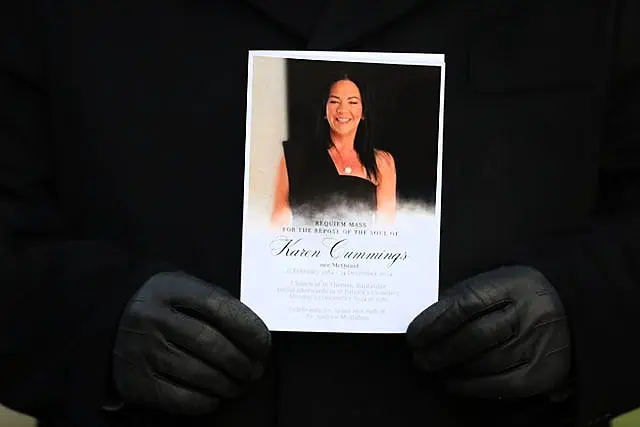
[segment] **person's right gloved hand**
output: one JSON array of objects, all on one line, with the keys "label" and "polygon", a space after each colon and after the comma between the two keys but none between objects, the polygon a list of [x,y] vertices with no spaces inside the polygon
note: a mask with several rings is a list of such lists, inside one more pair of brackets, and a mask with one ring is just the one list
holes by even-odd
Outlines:
[{"label": "person's right gloved hand", "polygon": [[237,397],[246,382],[259,378],[263,371],[263,363],[271,349],[271,338],[269,330],[259,317],[245,305],[221,288],[181,272],[159,273],[149,279],[132,298],[121,319],[113,351],[113,382],[123,404],[140,405],[159,409],[173,414],[200,415],[214,411],[223,399]]}]

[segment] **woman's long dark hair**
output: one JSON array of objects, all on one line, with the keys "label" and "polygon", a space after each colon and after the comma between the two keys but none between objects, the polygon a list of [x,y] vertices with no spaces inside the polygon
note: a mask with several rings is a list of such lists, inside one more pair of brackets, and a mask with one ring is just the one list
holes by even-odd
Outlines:
[{"label": "woman's long dark hair", "polygon": [[332,80],[326,90],[317,122],[316,131],[317,142],[324,145],[327,149],[334,145],[330,135],[330,128],[325,116],[327,100],[331,89],[336,82],[346,80],[354,83],[359,89],[361,95],[362,111],[362,115],[365,119],[360,122],[357,129],[354,144],[354,148],[367,173],[367,176],[375,181],[378,177],[378,172],[375,155],[375,148],[372,139],[372,135],[370,99],[370,95],[366,87],[360,82],[355,80],[344,72],[340,77]]}]

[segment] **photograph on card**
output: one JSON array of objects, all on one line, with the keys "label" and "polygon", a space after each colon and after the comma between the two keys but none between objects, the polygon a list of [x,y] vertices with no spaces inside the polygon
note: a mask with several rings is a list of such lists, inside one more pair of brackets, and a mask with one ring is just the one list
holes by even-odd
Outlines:
[{"label": "photograph on card", "polygon": [[[321,331],[400,331],[408,318],[437,295],[437,265],[439,245],[439,197],[442,138],[443,64],[427,56],[353,55],[345,53],[303,54],[255,52],[250,58],[248,90],[242,293],[275,329]],[[407,280],[411,274],[420,274],[427,278],[425,283],[410,285]]]}]

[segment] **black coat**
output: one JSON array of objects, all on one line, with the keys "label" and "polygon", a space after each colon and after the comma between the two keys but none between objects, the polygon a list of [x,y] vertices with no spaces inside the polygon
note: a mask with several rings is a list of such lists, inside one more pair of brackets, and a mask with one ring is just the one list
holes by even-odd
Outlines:
[{"label": "black coat", "polygon": [[[640,297],[640,232],[637,211],[640,199],[640,5],[636,0],[429,0],[311,2],[252,0],[21,0],[0,5],[0,392],[1,403],[44,420],[58,417],[83,420],[76,425],[187,426],[280,427],[426,425],[444,427],[479,425],[553,425],[567,415],[585,426],[640,406],[637,302]],[[265,378],[239,400],[230,402],[211,420],[174,420],[162,414],[124,412],[105,425],[96,418],[106,386],[114,330],[125,303],[150,274],[173,265],[238,293],[244,150],[247,51],[251,49],[394,51],[445,53],[447,62],[443,169],[442,286],[505,263],[526,261],[542,270],[559,290],[569,313],[573,337],[577,396],[567,405],[544,405],[534,401],[515,404],[464,402],[442,395],[437,385],[416,374],[403,337],[275,333],[275,351]]]}]

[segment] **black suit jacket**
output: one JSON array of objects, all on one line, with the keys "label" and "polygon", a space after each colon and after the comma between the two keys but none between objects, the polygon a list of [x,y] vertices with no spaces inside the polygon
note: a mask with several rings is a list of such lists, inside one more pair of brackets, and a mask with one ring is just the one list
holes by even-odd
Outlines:
[{"label": "black suit jacket", "polygon": [[[0,5],[0,402],[44,420],[64,420],[62,425],[209,426],[277,427],[425,425],[442,426],[495,425],[553,425],[567,418],[579,425],[604,425],[610,417],[640,405],[637,303],[640,293],[640,233],[638,225],[640,142],[640,4],[634,0],[487,0],[421,0],[313,2],[308,3],[259,0],[58,0],[24,0]],[[176,420],[159,413],[135,409],[106,417],[99,410],[108,386],[110,350],[118,320],[125,303],[151,273],[177,267],[238,293],[244,147],[247,51],[251,49],[394,51],[445,53],[447,62],[443,188],[441,286],[505,263],[524,262],[540,268],[560,291],[569,313],[573,339],[575,397],[568,404],[463,402],[443,395],[435,383],[416,374],[402,336],[275,334],[276,348],[263,381],[208,419]]]}]

